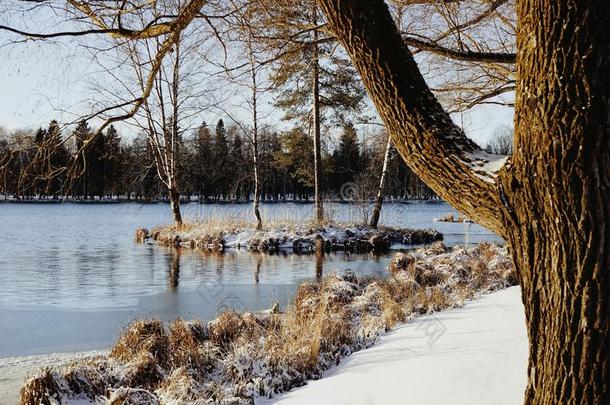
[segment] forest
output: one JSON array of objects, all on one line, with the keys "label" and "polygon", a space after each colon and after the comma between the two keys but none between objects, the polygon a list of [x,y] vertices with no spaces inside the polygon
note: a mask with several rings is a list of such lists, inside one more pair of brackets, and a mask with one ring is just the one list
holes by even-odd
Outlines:
[{"label": "forest", "polygon": [[[156,170],[151,146],[145,134],[141,134],[132,139],[124,139],[112,125],[95,139],[85,153],[86,165],[77,179],[70,181],[63,172],[55,175],[69,164],[70,156],[82,146],[83,141],[92,137],[95,131],[85,122],[78,124],[69,137],[72,142],[65,142],[59,123],[53,120],[46,129],[40,128],[35,132],[23,130],[0,131],[0,159],[8,170],[3,170],[0,191],[6,199],[10,196],[21,200],[126,200],[151,201],[167,199],[167,190],[161,183]],[[183,200],[238,202],[250,200],[254,191],[252,153],[238,125],[226,125],[221,118],[215,125],[202,124],[179,139],[178,159],[179,187]],[[312,141],[303,130],[297,127],[289,131],[282,132],[269,128],[261,128],[259,162],[262,188],[260,197],[263,201],[310,200],[313,195],[313,166]],[[370,134],[366,144],[360,141],[354,125],[345,125],[340,133],[337,145],[332,151],[324,147],[323,159],[323,191],[326,199],[340,201],[342,184],[355,183],[363,194],[361,198],[374,199],[385,153],[379,146],[387,143],[387,135],[383,130]],[[386,196],[396,199],[435,199],[437,195],[412,173],[393,148],[390,153],[386,187]]]}]

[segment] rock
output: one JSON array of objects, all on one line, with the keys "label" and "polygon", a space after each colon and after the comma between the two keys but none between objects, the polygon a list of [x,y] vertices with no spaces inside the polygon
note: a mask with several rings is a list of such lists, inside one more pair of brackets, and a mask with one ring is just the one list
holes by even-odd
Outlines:
[{"label": "rock", "polygon": [[139,228],[136,230],[135,237],[136,241],[142,243],[144,242],[150,237],[149,232],[146,228]]},{"label": "rock", "polygon": [[438,222],[455,222],[454,216],[453,214],[449,214],[445,216],[437,219]]},{"label": "rock", "polygon": [[369,242],[370,246],[373,251],[378,252],[386,250],[389,248],[389,239],[385,238],[380,235],[374,235],[369,238]]}]

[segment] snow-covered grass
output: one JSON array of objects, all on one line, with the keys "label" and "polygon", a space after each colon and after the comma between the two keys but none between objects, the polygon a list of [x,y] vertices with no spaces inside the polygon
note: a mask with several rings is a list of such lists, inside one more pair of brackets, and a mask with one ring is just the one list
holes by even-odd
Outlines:
[{"label": "snow-covered grass", "polygon": [[345,356],[374,344],[380,335],[397,325],[423,315],[449,308],[462,306],[466,301],[484,293],[504,288],[516,282],[514,270],[504,248],[484,243],[470,250],[459,248],[449,249],[438,243],[409,254],[397,253],[390,266],[391,278],[384,280],[351,276],[328,275],[319,283],[305,283],[299,287],[293,305],[283,314],[262,314],[227,312],[211,322],[177,320],[168,325],[156,320],[137,320],[125,329],[109,355],[78,361],[63,367],[53,367],[42,370],[26,382],[21,391],[23,404],[70,400],[134,404],[139,403],[196,403],[249,404],[257,398],[274,396],[322,376],[324,371],[339,364]]},{"label": "snow-covered grass", "polygon": [[442,234],[434,230],[401,229],[385,227],[373,228],[369,226],[328,222],[323,224],[303,223],[279,223],[267,224],[263,230],[257,230],[254,224],[238,222],[221,222],[209,221],[204,223],[186,224],[180,227],[170,226],[155,228],[150,232],[144,229],[137,229],[136,240],[144,241],[150,238],[160,244],[214,250],[221,250],[227,248],[243,248],[251,250],[264,251],[290,250],[296,253],[305,253],[323,249],[329,251],[334,250],[365,251],[390,249],[394,246],[401,246],[434,242],[442,239]]},{"label": "snow-covered grass", "polygon": [[441,222],[460,223],[470,223],[474,222],[470,219],[461,215],[454,216],[454,214],[450,213],[443,217],[433,219],[437,222]]}]

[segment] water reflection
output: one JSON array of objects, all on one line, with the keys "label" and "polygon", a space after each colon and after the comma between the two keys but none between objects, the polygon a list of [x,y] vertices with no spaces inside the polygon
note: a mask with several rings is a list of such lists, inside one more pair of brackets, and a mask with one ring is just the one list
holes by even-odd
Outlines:
[{"label": "water reflection", "polygon": [[255,283],[258,284],[259,282],[259,277],[262,263],[263,259],[262,254],[258,254],[255,256],[256,264],[254,275]]},{"label": "water reflection", "polygon": [[315,272],[316,280],[320,281],[323,275],[324,257],[324,253],[323,251],[321,252],[316,252],[315,255]]},{"label": "water reflection", "polygon": [[180,247],[171,247],[169,251],[168,258],[169,265],[168,280],[168,284],[170,292],[176,292],[179,284],[180,271],[181,249]]}]

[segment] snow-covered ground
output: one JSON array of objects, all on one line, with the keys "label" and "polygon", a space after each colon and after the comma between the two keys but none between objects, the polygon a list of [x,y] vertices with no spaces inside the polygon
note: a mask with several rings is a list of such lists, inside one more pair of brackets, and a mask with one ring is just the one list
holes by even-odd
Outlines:
[{"label": "snow-covered ground", "polygon": [[0,358],[0,405],[10,405],[19,403],[19,392],[25,378],[29,374],[34,374],[42,367],[59,365],[64,364],[73,360],[108,353],[104,351],[91,351],[89,352],[63,353],[34,356]]},{"label": "snow-covered ground", "polygon": [[[323,405],[428,404],[521,404],[526,383],[527,341],[523,307],[521,303],[519,287],[511,287],[467,303],[463,308],[444,311],[418,318],[381,337],[375,346],[355,353],[343,360],[341,364],[325,373],[323,378],[270,400],[257,399],[256,404],[307,405],[314,403]],[[81,357],[103,354],[102,351],[0,359],[0,404],[17,404],[19,390],[25,376],[44,366],[60,364]]]},{"label": "snow-covered ground", "polygon": [[463,308],[445,311],[423,317],[399,327],[381,337],[377,344],[371,348],[352,354],[338,366],[328,371],[323,378],[268,401],[260,401],[261,404],[302,405],[317,404],[321,405],[430,404],[474,405],[479,404],[521,404],[526,383],[527,341],[524,314],[519,287],[512,287],[486,296],[469,303]]}]

